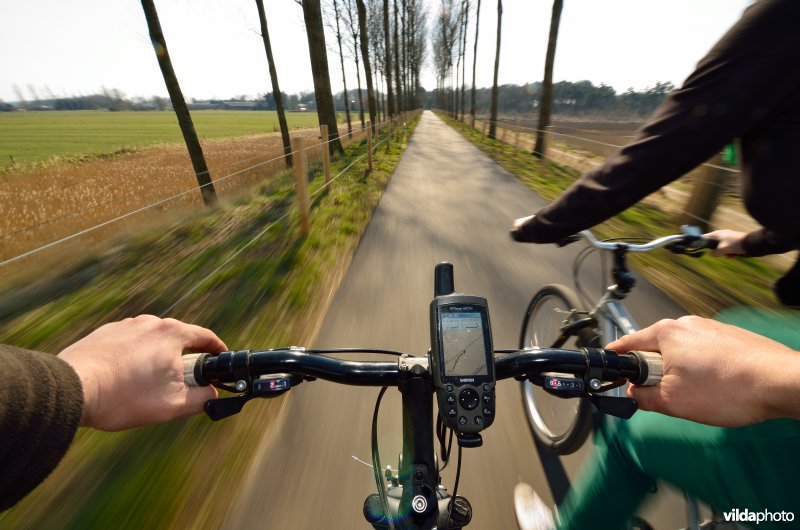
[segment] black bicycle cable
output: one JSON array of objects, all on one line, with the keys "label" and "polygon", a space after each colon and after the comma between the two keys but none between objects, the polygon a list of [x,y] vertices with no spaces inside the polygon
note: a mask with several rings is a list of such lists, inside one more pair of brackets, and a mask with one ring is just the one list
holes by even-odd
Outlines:
[{"label": "black bicycle cable", "polygon": [[[338,348],[324,349],[316,348],[314,349],[299,349],[300,352],[315,355],[327,355],[345,353],[371,353],[395,356],[401,356],[405,354],[398,351],[382,349],[368,348]],[[293,348],[282,347],[265,350],[270,352],[279,351],[292,351]]]},{"label": "black bicycle cable", "polygon": [[452,515],[452,511],[457,495],[458,488],[460,479],[460,475],[462,460],[462,448],[461,444],[458,444],[458,450],[457,467],[455,480],[452,495],[447,509],[448,511],[448,515],[444,529],[448,530],[450,523]]},{"label": "black bicycle cable", "polygon": [[[449,462],[449,457],[451,452],[454,435],[454,431],[448,428],[441,415],[442,414],[437,415],[436,434],[440,444],[440,451],[441,459],[445,464],[436,471],[440,472],[443,471],[447,466]],[[445,445],[445,441],[448,429],[450,433],[447,445]]]},{"label": "black bicycle cable", "polygon": [[[580,270],[584,262],[590,254],[598,249],[592,246],[587,246],[580,251],[573,261],[572,270],[573,282],[577,292],[583,303],[587,305],[587,307],[591,306],[591,299],[583,288],[579,277]],[[604,274],[601,270],[601,283],[604,276]]]},{"label": "black bicycle cable", "polygon": [[388,496],[381,473],[381,468],[378,444],[377,427],[378,414],[382,398],[388,387],[382,387],[377,398],[373,415],[373,419],[371,437],[372,453],[373,469],[378,492],[384,512],[387,523],[390,530],[395,530],[392,520],[392,516],[389,509]]},{"label": "black bicycle cable", "polygon": [[[586,292],[580,282],[579,277],[579,273],[583,263],[592,252],[602,250],[590,245],[582,249],[573,261],[572,270],[573,280],[577,293],[582,300],[581,301],[591,307],[593,303],[591,298]],[[636,237],[620,237],[618,238],[609,238],[601,240],[601,242],[617,242],[630,243],[646,241],[646,238]],[[600,290],[603,291],[605,282],[604,278],[607,278],[606,257],[606,253],[601,253],[601,269]]]}]

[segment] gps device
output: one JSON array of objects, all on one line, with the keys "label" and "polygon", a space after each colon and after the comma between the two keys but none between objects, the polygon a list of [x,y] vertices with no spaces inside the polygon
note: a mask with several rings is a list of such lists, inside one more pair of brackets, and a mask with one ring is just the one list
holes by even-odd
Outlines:
[{"label": "gps device", "polygon": [[477,433],[492,424],[495,413],[495,375],[493,350],[487,302],[484,298],[458,294],[450,294],[435,297],[430,306],[431,328],[431,363],[440,414],[448,426],[456,432],[466,434]]}]

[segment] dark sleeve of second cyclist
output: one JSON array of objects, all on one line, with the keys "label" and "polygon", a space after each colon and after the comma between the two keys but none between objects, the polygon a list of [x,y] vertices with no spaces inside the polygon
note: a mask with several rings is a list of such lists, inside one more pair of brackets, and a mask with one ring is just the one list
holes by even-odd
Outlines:
[{"label": "dark sleeve of second cyclist", "polygon": [[796,29],[800,16],[800,3],[793,0],[762,0],[749,8],[742,17],[700,62],[681,88],[671,93],[632,142],[574,183],[557,200],[538,212],[521,230],[520,240],[538,243],[552,243],[599,223],[621,212],[656,190],[685,174],[720,151],[725,144],[754,130],[771,118],[797,92],[800,75],[800,32]]}]

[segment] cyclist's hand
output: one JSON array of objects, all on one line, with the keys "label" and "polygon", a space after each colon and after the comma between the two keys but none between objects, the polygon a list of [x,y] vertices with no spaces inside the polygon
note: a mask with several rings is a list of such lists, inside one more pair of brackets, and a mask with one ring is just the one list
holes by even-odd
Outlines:
[{"label": "cyclist's hand", "polygon": [[800,354],[774,341],[737,327],[698,317],[692,316],[673,320],[663,320],[649,327],[611,343],[608,348],[623,353],[633,350],[661,352],[664,362],[664,375],[660,384],[650,387],[631,386],[628,391],[629,396],[637,400],[641,409],[650,410],[707,424],[722,426],[737,426],[755,423],[771,418],[800,416],[800,383],[797,379],[800,368]]},{"label": "cyclist's hand", "polygon": [[181,418],[202,411],[204,401],[217,397],[214,387],[187,387],[184,382],[181,356],[184,349],[199,352],[217,353],[226,350],[225,344],[212,332],[202,327],[186,324],[176,320],[145,315],[105,325],[61,352],[58,356],[73,367],[80,377],[84,392],[84,409],[81,425],[111,431]]},{"label": "cyclist's hand", "polygon": [[516,241],[521,242],[528,242],[523,231],[523,226],[530,221],[536,216],[534,215],[528,216],[516,219],[513,224],[510,233],[511,237]]},{"label": "cyclist's hand", "polygon": [[704,234],[705,237],[716,239],[719,241],[717,248],[711,251],[712,255],[717,257],[724,256],[732,257],[747,254],[743,247],[743,242],[747,234],[745,232],[723,229]]}]

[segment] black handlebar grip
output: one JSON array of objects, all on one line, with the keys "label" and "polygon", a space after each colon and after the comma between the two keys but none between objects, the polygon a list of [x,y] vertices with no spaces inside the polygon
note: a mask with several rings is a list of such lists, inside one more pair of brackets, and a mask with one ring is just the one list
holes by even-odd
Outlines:
[{"label": "black handlebar grip", "polygon": [[574,234],[560,240],[556,243],[558,247],[564,247],[576,242],[581,239],[581,234]]},{"label": "black handlebar grip", "polygon": [[702,237],[699,246],[699,248],[711,249],[712,250],[717,248],[719,244],[719,240],[714,238]]},{"label": "black handlebar grip", "polygon": [[662,354],[651,352],[632,351],[629,353],[638,359],[640,372],[639,377],[634,380],[632,378],[631,383],[640,386],[653,386],[659,383],[662,379],[664,370]]},{"label": "black handlebar grip", "polygon": [[205,359],[211,354],[205,353],[199,353],[195,354],[182,355],[184,381],[186,385],[195,387],[200,386],[207,386],[210,384],[202,377],[202,369]]}]

